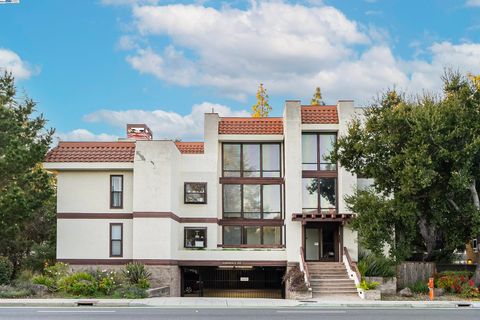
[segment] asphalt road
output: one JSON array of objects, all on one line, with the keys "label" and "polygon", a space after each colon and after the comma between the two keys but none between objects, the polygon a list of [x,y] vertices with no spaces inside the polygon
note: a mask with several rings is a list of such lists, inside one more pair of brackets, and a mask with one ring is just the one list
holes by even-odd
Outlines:
[{"label": "asphalt road", "polygon": [[240,320],[253,319],[257,320],[280,319],[317,320],[326,319],[341,320],[345,319],[366,320],[384,319],[399,320],[433,319],[438,320],[447,319],[476,320],[480,319],[480,309],[378,309],[318,309],[314,308],[260,309],[245,308],[241,309],[176,309],[154,308],[97,308],[93,307],[63,308],[34,308],[0,307],[0,320],[35,320],[86,319],[90,320],[105,319],[113,320],[122,319],[145,320],[155,319],[196,320]]}]

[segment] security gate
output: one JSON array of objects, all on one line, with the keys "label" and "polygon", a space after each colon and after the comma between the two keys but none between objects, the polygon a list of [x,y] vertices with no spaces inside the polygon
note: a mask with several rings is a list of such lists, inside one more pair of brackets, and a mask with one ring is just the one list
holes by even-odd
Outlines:
[{"label": "security gate", "polygon": [[224,297],[245,298],[284,298],[284,287],[282,283],[282,278],[285,272],[285,267],[182,267],[182,296]]}]

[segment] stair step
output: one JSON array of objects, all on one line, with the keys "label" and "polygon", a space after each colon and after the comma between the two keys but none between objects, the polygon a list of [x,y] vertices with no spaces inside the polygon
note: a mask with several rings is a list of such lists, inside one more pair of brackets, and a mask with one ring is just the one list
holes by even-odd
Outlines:
[{"label": "stair step", "polygon": [[320,284],[327,283],[337,284],[348,283],[354,283],[354,281],[350,279],[340,278],[332,278],[330,279],[310,279],[311,284],[312,283],[316,283]]},{"label": "stair step", "polygon": [[333,294],[358,294],[357,290],[352,289],[348,290],[325,290],[317,291],[312,289],[312,293],[315,295],[316,294],[330,295]]}]

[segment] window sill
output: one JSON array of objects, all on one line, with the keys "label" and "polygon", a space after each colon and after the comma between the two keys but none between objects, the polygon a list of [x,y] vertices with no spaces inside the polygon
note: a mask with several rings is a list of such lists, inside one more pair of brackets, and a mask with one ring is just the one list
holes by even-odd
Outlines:
[{"label": "window sill", "polygon": [[220,248],[238,248],[253,249],[272,248],[285,248],[285,245],[249,245],[245,244],[241,245],[229,245],[217,244],[217,247]]}]

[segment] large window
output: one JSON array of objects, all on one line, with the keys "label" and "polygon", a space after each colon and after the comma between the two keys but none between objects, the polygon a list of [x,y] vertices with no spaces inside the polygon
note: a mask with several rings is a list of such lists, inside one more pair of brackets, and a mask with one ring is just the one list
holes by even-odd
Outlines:
[{"label": "large window", "polygon": [[302,170],[314,171],[327,170],[327,171],[336,170],[336,164],[332,163],[326,159],[333,149],[336,142],[336,133],[304,133],[302,136]]},{"label": "large window", "polygon": [[303,212],[315,212],[325,210],[336,209],[336,189],[336,178],[302,178],[302,195],[303,197],[302,202]]},{"label": "large window", "polygon": [[238,184],[223,184],[223,217],[226,218],[263,219],[281,219],[282,215],[281,194],[281,185],[268,185],[246,184],[242,185]]},{"label": "large window", "polygon": [[110,178],[110,207],[112,208],[119,209],[123,208],[123,175],[111,175]]},{"label": "large window", "polygon": [[282,228],[279,226],[223,226],[223,246],[236,246],[240,245],[251,246],[278,246],[282,244]]},{"label": "large window", "polygon": [[223,177],[281,177],[280,144],[276,143],[223,143]]},{"label": "large window", "polygon": [[184,203],[187,204],[206,204],[207,202],[207,183],[192,183],[186,182],[184,185]]},{"label": "large window", "polygon": [[205,227],[197,228],[199,227],[185,227],[184,230],[184,247],[187,248],[203,248],[207,246],[207,228]]},{"label": "large window", "polygon": [[123,224],[121,223],[110,223],[110,257],[122,257],[123,255]]}]

